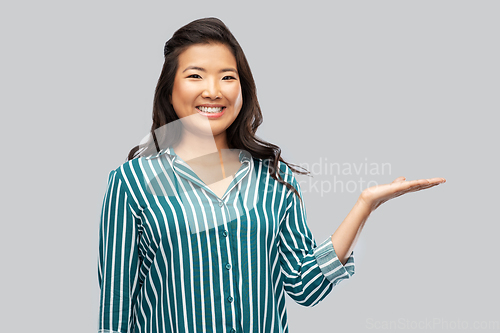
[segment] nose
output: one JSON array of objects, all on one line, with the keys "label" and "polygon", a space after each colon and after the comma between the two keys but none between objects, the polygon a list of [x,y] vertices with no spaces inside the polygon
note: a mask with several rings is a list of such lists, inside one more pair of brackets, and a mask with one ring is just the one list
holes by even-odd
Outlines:
[{"label": "nose", "polygon": [[221,98],[220,86],[216,80],[209,80],[205,81],[207,82],[202,93],[202,97],[204,98],[208,98],[213,99]]}]

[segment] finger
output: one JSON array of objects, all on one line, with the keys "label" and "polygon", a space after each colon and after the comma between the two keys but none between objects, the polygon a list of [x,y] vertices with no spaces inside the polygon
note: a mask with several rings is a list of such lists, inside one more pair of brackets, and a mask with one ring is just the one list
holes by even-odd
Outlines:
[{"label": "finger", "polygon": [[430,183],[425,179],[420,179],[422,180],[408,181],[399,183],[391,184],[393,186],[391,198],[398,197],[407,193],[414,192],[436,186],[442,183],[440,178],[438,182]]},{"label": "finger", "polygon": [[429,182],[430,183],[445,183],[446,181],[446,179],[438,177],[435,178],[427,179]]},{"label": "finger", "polygon": [[441,183],[440,178],[435,178],[437,179],[422,179],[411,181],[409,183],[407,187],[408,188],[412,188],[425,186],[435,184],[439,184]]},{"label": "finger", "polygon": [[404,181],[406,178],[402,176],[397,178],[391,183],[395,183]]},{"label": "finger", "polygon": [[417,181],[424,183],[442,183],[447,181],[443,178],[437,177],[435,178],[424,179],[420,179]]},{"label": "finger", "polygon": [[425,179],[422,179],[418,180],[406,181],[390,184],[396,187],[395,190],[405,190],[418,186],[429,184],[429,182]]},{"label": "finger", "polygon": [[423,183],[421,184],[430,183],[442,183],[446,182],[446,179],[438,177],[434,178],[424,179],[422,179],[411,181],[408,182]]},{"label": "finger", "polygon": [[395,198],[405,194],[418,191],[424,189],[432,187],[437,185],[439,184],[434,184],[432,185],[424,185],[411,188],[395,193],[392,197],[393,198]]},{"label": "finger", "polygon": [[411,188],[417,188],[417,190],[428,188],[430,187],[444,183],[446,181],[442,178],[433,178],[429,179],[425,179],[419,180],[417,184],[415,186],[411,186]]},{"label": "finger", "polygon": [[429,188],[439,185],[439,183],[436,183],[434,184],[420,185],[412,187],[404,191],[404,193],[414,192]]},{"label": "finger", "polygon": [[420,189],[423,189],[423,187],[432,185],[427,180],[423,179],[419,180],[409,181],[404,182],[391,184],[393,187],[392,192],[398,196],[406,193],[416,191]]},{"label": "finger", "polygon": [[418,186],[415,187],[410,189],[410,192],[413,192],[421,190],[426,189],[439,185],[441,183],[433,183],[435,184],[431,184]]}]

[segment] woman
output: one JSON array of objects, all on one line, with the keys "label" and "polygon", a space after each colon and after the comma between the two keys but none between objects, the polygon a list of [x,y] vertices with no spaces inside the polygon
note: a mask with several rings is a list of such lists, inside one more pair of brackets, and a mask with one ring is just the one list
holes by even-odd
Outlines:
[{"label": "woman", "polygon": [[405,193],[432,187],[446,181],[442,178],[407,181],[402,176],[387,184],[364,190],[350,213],[335,232],[318,246],[306,223],[306,214],[299,185],[292,172],[304,173],[293,168],[281,158],[279,147],[256,138],[255,133],[262,120],[253,77],[241,47],[225,25],[217,18],[195,20],[178,30],[165,45],[165,61],[155,93],[151,134],[147,142],[132,149],[126,162],[110,173],[102,208],[99,245],[99,282],[101,290],[99,332],[288,332],[285,292],[298,303],[305,306],[314,306],[326,297],[337,283],[354,275],[353,248],[367,218],[381,203]]}]

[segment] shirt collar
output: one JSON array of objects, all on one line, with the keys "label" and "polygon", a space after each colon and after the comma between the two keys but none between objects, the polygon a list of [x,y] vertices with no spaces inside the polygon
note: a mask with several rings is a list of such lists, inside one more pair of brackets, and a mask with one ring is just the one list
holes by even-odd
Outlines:
[{"label": "shirt collar", "polygon": [[[153,155],[146,156],[145,159],[148,159],[157,158],[160,156],[165,154],[169,156],[174,160],[177,156],[174,151],[172,147],[168,147],[159,151],[157,154]],[[252,157],[250,153],[245,150],[241,150],[239,154],[239,160],[242,164],[243,163],[247,161],[251,161]]]}]

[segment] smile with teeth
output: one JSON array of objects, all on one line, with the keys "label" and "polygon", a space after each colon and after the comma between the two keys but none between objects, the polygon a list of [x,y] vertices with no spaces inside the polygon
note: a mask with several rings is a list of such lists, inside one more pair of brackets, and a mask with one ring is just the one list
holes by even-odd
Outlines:
[{"label": "smile with teeth", "polygon": [[201,111],[203,112],[210,113],[218,113],[223,111],[224,107],[211,107],[197,106],[196,108]]}]

